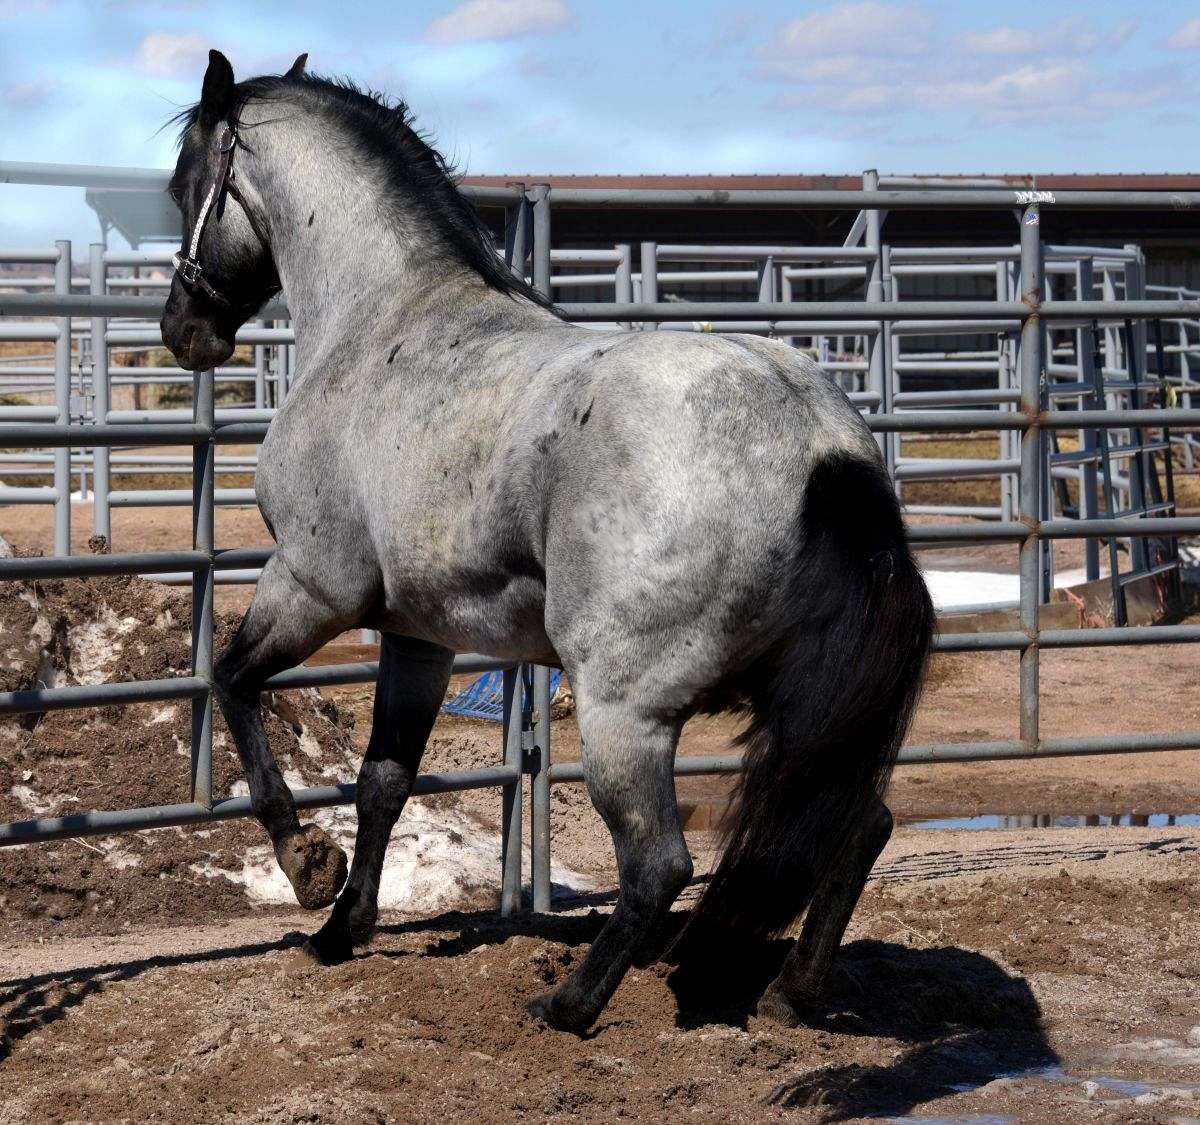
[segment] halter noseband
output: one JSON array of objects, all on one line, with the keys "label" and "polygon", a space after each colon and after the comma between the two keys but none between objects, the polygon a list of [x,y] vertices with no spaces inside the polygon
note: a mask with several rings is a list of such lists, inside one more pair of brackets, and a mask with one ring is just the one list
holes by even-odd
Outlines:
[{"label": "halter noseband", "polygon": [[[229,310],[240,307],[218,290],[203,276],[203,268],[198,257],[199,248],[208,220],[226,192],[239,201],[256,235],[263,239],[258,227],[233,183],[232,156],[238,142],[238,135],[233,125],[227,123],[223,127],[219,142],[219,162],[194,224],[191,241],[186,255],[175,253],[173,259],[176,275],[188,291],[199,291],[210,301]],[[280,290],[276,285],[267,295],[269,297]]]}]

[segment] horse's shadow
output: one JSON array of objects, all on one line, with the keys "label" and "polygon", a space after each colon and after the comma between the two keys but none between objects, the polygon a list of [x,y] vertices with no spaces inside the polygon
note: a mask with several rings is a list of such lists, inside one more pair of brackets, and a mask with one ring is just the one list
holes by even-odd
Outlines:
[{"label": "horse's shadow", "polygon": [[[895,1041],[886,1061],[806,1068],[779,1083],[768,1100],[779,1107],[823,1106],[826,1121],[903,1115],[920,1105],[979,1087],[1004,1076],[1056,1065],[1059,1060],[1046,1039],[1040,1008],[1025,979],[1011,975],[987,956],[956,947],[918,948],[876,940],[858,940],[841,947],[821,1011],[806,1014],[807,1026],[839,1034]],[[790,943],[725,943],[706,953],[683,957],[669,979],[679,1005],[678,1020],[683,1027],[722,1021],[745,1027],[760,994],[774,976]]]},{"label": "horse's shadow", "polygon": [[[1054,1065],[1058,1060],[1045,1039],[1039,1008],[1025,980],[1010,975],[988,957],[953,947],[922,949],[863,939],[841,948],[823,1014],[810,1018],[810,1026],[845,1035],[892,1040],[891,1057],[874,1063],[804,1068],[779,1083],[768,1099],[778,1107],[822,1105],[825,1120],[902,1115],[916,1106],[983,1085],[1006,1074]],[[790,943],[785,941],[750,942],[710,935],[699,941],[691,934],[668,954],[668,983],[677,1000],[676,1024],[685,1029],[720,1023],[746,1028],[758,997],[777,971]],[[63,1017],[109,983],[132,979],[151,969],[255,957],[298,943],[304,935],[291,933],[281,940],[118,962],[0,982],[0,1067],[19,1039]],[[575,946],[591,943],[607,917],[594,911],[586,915],[523,915],[503,920],[488,912],[443,914],[439,917],[380,927],[383,934],[430,934],[424,956],[457,957],[521,934]],[[664,946],[671,946],[686,915],[678,914],[665,923],[657,936]]]},{"label": "horse's shadow", "polygon": [[[841,947],[821,1012],[806,1015],[808,1026],[837,1034],[894,1041],[886,1061],[802,1069],[779,1083],[768,1099],[776,1107],[822,1106],[824,1121],[903,1115],[919,1105],[979,1087],[1004,1076],[1056,1065],[1059,1060],[1046,1039],[1040,1008],[1025,979],[1011,975],[987,956],[955,947],[919,948],[875,940],[858,940]],[[692,1029],[716,1023],[747,1029],[759,996],[778,972],[791,941],[745,941],[723,934],[688,935],[675,944],[686,915],[674,913],[657,934],[670,966],[667,981],[676,999],[676,1026]],[[575,945],[591,943],[607,916],[594,912],[584,916],[525,916],[502,921],[482,915],[453,915],[386,928],[392,933],[442,931],[424,951],[427,956],[458,956],[519,934]]]}]

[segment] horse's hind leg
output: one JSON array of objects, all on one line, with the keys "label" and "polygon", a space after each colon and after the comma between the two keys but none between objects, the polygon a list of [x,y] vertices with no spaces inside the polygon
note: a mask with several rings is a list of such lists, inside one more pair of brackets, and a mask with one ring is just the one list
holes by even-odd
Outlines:
[{"label": "horse's hind leg", "polygon": [[353,945],[369,939],[376,920],[379,883],[389,837],[413,788],[424,749],[443,702],[453,666],[454,652],[433,644],[385,633],[382,640],[370,740],[358,778],[356,796],[358,827],[353,862],[348,879],[326,924],[310,939],[306,950],[325,965],[349,959]]},{"label": "horse's hind leg", "polygon": [[271,675],[300,663],[344,628],[350,622],[298,581],[277,553],[263,569],[253,600],[234,638],[214,667],[214,689],[243,764],[253,812],[270,836],[279,864],[291,882],[300,905],[314,910],[331,904],[346,876],[346,855],[323,830],[314,825],[301,828],[290,791],[269,748],[261,717],[260,696],[264,683]]},{"label": "horse's hind leg", "polygon": [[839,867],[833,870],[817,892],[808,908],[801,935],[787,956],[778,977],[768,987],[758,1003],[757,1014],[793,1026],[803,1021],[805,1013],[818,1009],[833,961],[875,861],[890,838],[893,825],[891,813],[882,801],[877,799],[852,840]]},{"label": "horse's hind leg", "polygon": [[612,834],[620,877],[620,892],[616,908],[580,965],[560,987],[530,1003],[531,1011],[554,1027],[581,1033],[596,1020],[653,930],[692,875],[692,863],[681,831],[674,785],[673,764],[679,726],[623,705],[587,703],[585,693],[577,694],[585,776],[592,800]]}]

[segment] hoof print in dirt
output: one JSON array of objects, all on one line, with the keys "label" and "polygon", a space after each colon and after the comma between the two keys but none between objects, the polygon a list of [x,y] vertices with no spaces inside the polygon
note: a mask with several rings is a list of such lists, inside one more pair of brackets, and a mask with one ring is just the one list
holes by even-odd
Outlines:
[{"label": "hoof print in dirt", "polygon": [[322,828],[309,824],[290,836],[277,847],[276,854],[281,868],[290,881],[300,905],[307,909],[322,909],[333,903],[347,876],[348,866],[345,853]]}]

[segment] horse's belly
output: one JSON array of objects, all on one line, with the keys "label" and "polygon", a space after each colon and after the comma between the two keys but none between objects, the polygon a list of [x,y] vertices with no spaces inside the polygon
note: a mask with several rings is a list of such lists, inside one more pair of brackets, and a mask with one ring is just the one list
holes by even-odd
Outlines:
[{"label": "horse's belly", "polygon": [[496,575],[473,579],[425,584],[410,582],[387,589],[378,619],[368,622],[374,627],[444,645],[458,652],[476,652],[500,657],[555,664],[558,660],[545,630],[545,590],[541,582],[533,577]]}]

